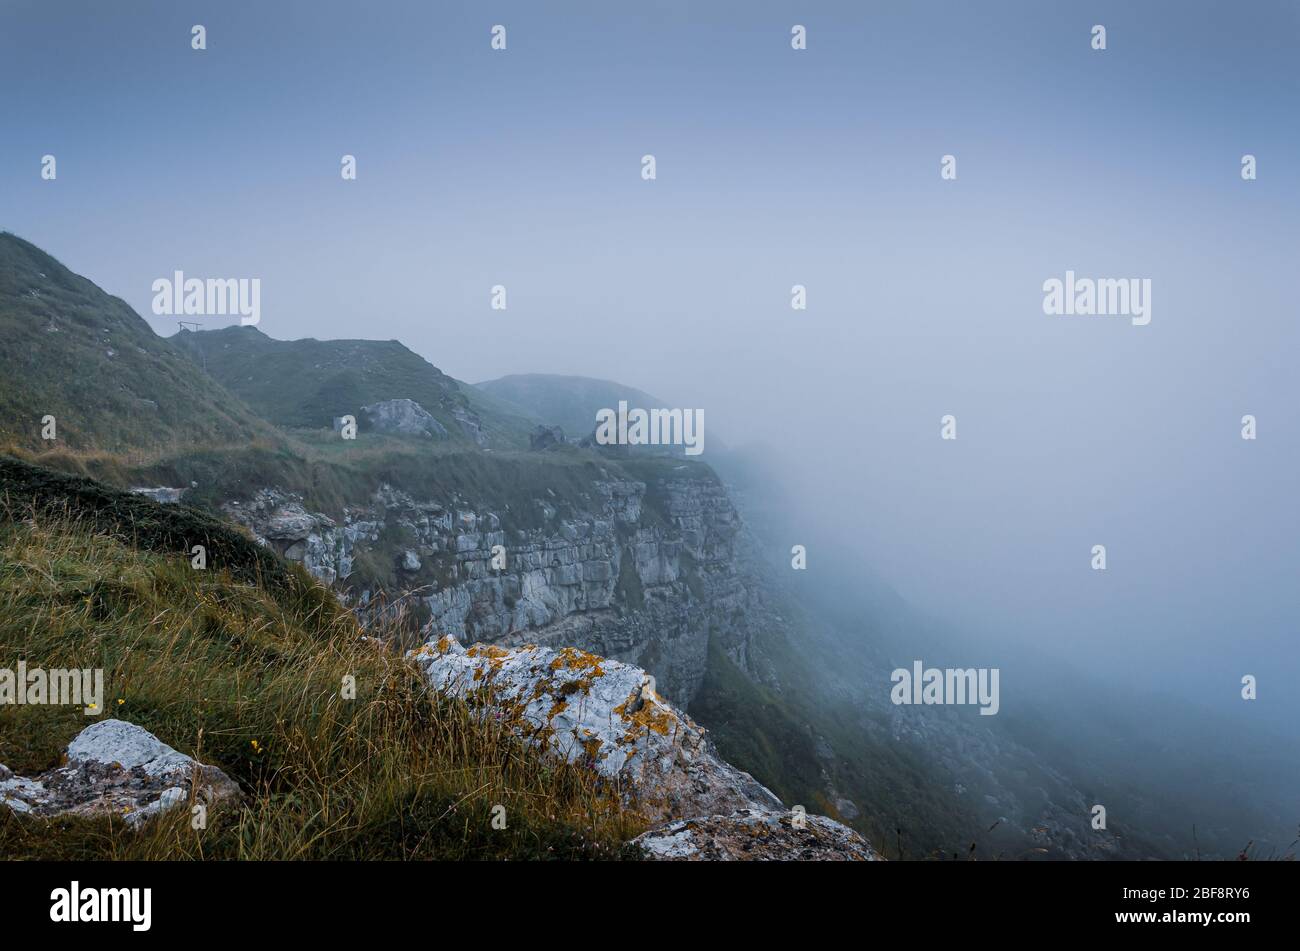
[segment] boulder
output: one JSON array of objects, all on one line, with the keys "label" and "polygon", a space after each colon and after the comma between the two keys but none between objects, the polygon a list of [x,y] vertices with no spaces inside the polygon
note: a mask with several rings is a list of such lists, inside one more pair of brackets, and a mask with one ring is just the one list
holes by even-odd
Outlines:
[{"label": "boulder", "polygon": [[392,399],[362,407],[361,411],[370,428],[377,432],[400,435],[427,435],[440,440],[449,438],[449,434],[445,427],[418,403],[409,399]]},{"label": "boulder", "polygon": [[133,487],[129,490],[135,494],[141,495],[163,504],[174,504],[180,502],[182,496],[185,491],[183,487],[179,488],[167,487]]},{"label": "boulder", "polygon": [[209,805],[240,796],[239,786],[218,768],[204,765],[164,744],[145,729],[119,719],[105,719],[89,726],[69,743],[63,764],[33,778],[19,777],[0,764],[0,802],[16,813],[44,817],[118,815],[134,826],[165,810],[197,800]]},{"label": "boulder", "polygon": [[731,812],[742,808],[782,809],[780,800],[757,780],[720,759],[704,730],[653,691],[649,677],[642,669],[569,647],[558,650],[532,645],[508,649],[480,643],[467,648],[446,635],[411,652],[434,689],[465,699],[506,725],[517,736],[571,763],[582,763],[616,785],[629,805],[653,820]]},{"label": "boulder", "polygon": [[305,511],[301,505],[292,504],[276,511],[266,519],[262,533],[266,538],[284,541],[299,541],[307,539],[316,527],[317,521],[315,516]]},{"label": "boulder", "polygon": [[565,445],[568,441],[565,436],[563,429],[559,426],[550,426],[538,424],[529,437],[531,451],[541,451],[552,447]]}]

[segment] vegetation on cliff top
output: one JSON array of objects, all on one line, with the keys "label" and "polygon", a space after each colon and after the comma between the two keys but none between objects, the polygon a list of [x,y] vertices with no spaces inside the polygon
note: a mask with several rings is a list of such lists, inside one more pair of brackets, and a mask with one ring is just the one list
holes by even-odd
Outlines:
[{"label": "vegetation on cliff top", "polygon": [[[201,513],[160,505],[15,463],[5,463],[0,523],[0,649],[10,666],[104,669],[107,713],[145,727],[171,746],[225,771],[247,794],[244,803],[214,810],[206,831],[192,831],[188,810],[168,814],[135,833],[119,818],[41,820],[0,810],[0,854],[13,858],[70,859],[374,859],[605,858],[626,856],[623,843],[644,828],[582,770],[546,760],[453,702],[431,696],[405,659],[363,634],[355,619],[326,589]],[[0,761],[21,775],[55,766],[65,745],[92,721],[78,706],[0,706]],[[176,543],[202,536],[221,553],[206,570],[195,570]],[[496,805],[506,807],[506,829],[494,829],[489,819]],[[343,677],[356,677],[356,700],[342,698]]]},{"label": "vegetation on cliff top", "polygon": [[472,441],[456,420],[456,412],[477,414],[490,442],[500,447],[527,448],[527,434],[535,422],[495,401],[475,398],[466,387],[396,340],[275,340],[255,327],[232,326],[221,329],[195,332],[183,330],[170,339],[210,376],[274,424],[291,429],[329,429],[335,417],[350,414],[360,417],[360,407],[391,399],[411,399],[418,403],[448,431],[450,442]]}]

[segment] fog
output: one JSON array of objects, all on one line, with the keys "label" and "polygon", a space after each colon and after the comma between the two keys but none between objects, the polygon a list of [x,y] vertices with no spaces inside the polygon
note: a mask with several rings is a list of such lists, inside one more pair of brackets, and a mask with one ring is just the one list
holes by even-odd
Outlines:
[{"label": "fog", "polygon": [[[1097,683],[1135,711],[1194,708],[1226,730],[1296,740],[1300,654],[1295,579],[1300,560],[1294,259],[1300,206],[1296,5],[1264,2],[1230,10],[1209,3],[1091,4],[1085,13],[1023,1],[979,11],[951,4],[719,4],[595,10],[586,5],[402,6],[359,20],[350,4],[137,5],[59,13],[22,1],[7,5],[0,70],[8,89],[0,172],[17,184],[0,199],[5,224],[150,316],[150,282],[173,271],[263,279],[262,330],[274,337],[398,338],[452,376],[472,382],[524,371],[611,378],[705,413],[707,432],[733,446],[760,446],[783,484],[793,534],[773,545],[808,544],[810,576],[830,565],[879,579],[919,612],[939,620],[987,666],[1033,670],[1032,684],[1003,675],[1003,706]],[[1045,315],[1043,283],[1070,270],[1080,277],[1150,279],[1152,319]],[[1089,697],[1057,696],[1063,719],[1091,710]],[[189,24],[207,23],[209,50],[188,49]],[[38,157],[58,154],[58,182],[39,180]],[[509,27],[507,51],[489,50],[491,24]],[[808,50],[790,49],[790,24],[807,25]],[[357,181],[340,181],[341,155],[357,156]],[[1093,23],[1108,27],[1107,50],[1089,48]],[[1241,179],[1242,155],[1258,157],[1258,180]],[[492,286],[508,288],[507,310],[489,308]],[[1241,699],[1244,675],[1258,677],[1258,700]],[[792,286],[807,287],[807,310],[791,309]],[[1258,439],[1240,438],[1244,415],[1257,417]],[[956,180],[940,179],[942,156],[956,157]],[[1107,570],[1092,570],[1093,545],[1106,546]],[[940,439],[941,417],[951,414],[958,438]],[[642,180],[644,154],[655,155],[657,178]]]}]

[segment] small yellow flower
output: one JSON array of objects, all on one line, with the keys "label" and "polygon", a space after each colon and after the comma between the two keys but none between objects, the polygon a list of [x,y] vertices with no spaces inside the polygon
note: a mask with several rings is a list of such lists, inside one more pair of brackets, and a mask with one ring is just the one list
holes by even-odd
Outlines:
[{"label": "small yellow flower", "polygon": [[119,706],[124,704],[125,700],[122,698],[118,698],[117,702]]}]

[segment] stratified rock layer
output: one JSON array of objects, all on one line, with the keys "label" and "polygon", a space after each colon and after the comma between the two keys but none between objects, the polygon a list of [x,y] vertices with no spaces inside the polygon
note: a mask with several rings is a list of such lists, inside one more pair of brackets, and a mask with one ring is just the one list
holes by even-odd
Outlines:
[{"label": "stratified rock layer", "polygon": [[[231,518],[250,529],[257,539],[330,585],[348,580],[362,555],[402,570],[402,585],[419,593],[431,631],[453,635],[464,643],[483,640],[508,648],[531,642],[557,648],[570,645],[652,669],[660,693],[682,706],[689,705],[703,678],[710,633],[743,667],[752,617],[763,616],[737,569],[739,518],[721,485],[700,479],[670,479],[652,488],[658,515],[648,512],[646,482],[612,479],[595,482],[578,507],[559,512],[543,491],[533,500],[544,526],[510,529],[506,510],[493,511],[461,498],[418,499],[386,483],[363,506],[349,505],[336,519],[307,509],[300,496],[270,487],[222,507]],[[369,591],[362,591],[353,604],[361,610],[369,601]],[[400,549],[386,548],[385,538],[403,538]]]},{"label": "stratified rock layer", "polygon": [[68,744],[65,763],[33,778],[19,777],[0,764],[0,802],[16,813],[46,817],[63,815],[90,816],[116,814],[135,825],[172,807],[197,801],[208,805],[240,795],[238,785],[217,768],[206,766],[164,744],[146,730],[123,720],[105,719],[86,728]]}]

